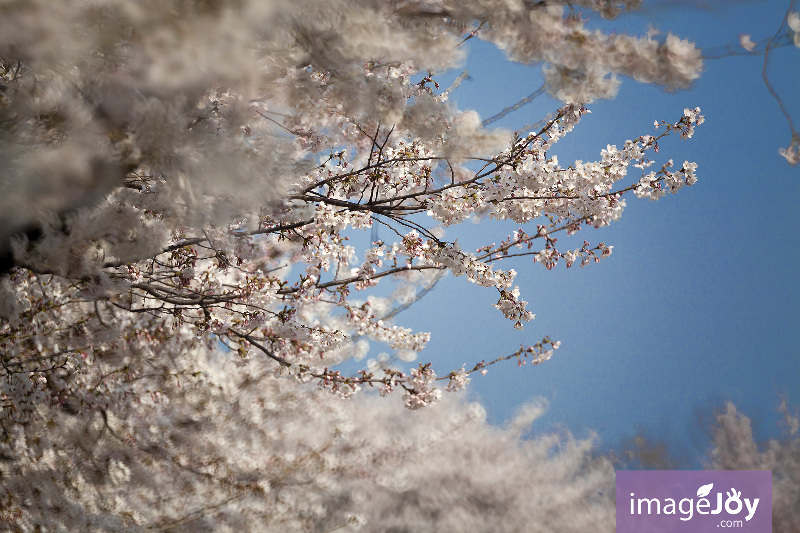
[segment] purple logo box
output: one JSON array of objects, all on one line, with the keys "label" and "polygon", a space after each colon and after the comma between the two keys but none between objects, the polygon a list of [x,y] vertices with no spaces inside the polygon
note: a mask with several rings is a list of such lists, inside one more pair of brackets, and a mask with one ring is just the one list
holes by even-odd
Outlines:
[{"label": "purple logo box", "polygon": [[616,471],[616,533],[720,533],[729,529],[738,533],[772,533],[772,473],[768,471]]}]

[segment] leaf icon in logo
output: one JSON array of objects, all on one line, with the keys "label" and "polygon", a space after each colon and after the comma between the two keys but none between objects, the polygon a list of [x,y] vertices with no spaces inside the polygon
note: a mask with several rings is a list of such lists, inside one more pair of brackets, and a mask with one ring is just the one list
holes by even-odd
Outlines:
[{"label": "leaf icon in logo", "polygon": [[697,496],[702,498],[708,495],[713,487],[713,483],[709,483],[711,484],[704,485],[699,488],[697,492]]}]

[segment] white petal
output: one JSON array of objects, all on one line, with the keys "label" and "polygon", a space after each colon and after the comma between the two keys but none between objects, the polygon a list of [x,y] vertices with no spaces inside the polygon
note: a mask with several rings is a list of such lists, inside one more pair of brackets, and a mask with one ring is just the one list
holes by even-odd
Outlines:
[{"label": "white petal", "polygon": [[740,34],[739,39],[740,45],[749,52],[755,49],[756,43],[752,41],[750,35],[746,34]]},{"label": "white petal", "polygon": [[796,33],[800,33],[800,13],[793,12],[789,14],[788,19],[788,24],[791,29]]}]

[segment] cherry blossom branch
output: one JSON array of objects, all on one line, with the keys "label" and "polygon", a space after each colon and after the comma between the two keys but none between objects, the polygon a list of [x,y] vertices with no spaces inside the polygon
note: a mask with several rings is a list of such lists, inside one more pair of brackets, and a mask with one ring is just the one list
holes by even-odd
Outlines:
[{"label": "cherry blossom branch", "polygon": [[[314,284],[313,289],[324,289],[336,286],[347,285],[362,281],[369,279],[376,279],[402,272],[427,270],[428,269],[435,269],[440,270],[444,267],[433,265],[405,265],[407,266],[397,267],[368,276],[353,276],[346,278],[323,283]],[[296,287],[278,289],[277,294],[286,295],[296,293],[303,289]]]},{"label": "cherry blossom branch", "polygon": [[[311,219],[289,224],[280,225],[268,228],[243,231],[230,231],[229,235],[236,237],[242,237],[259,235],[263,235],[287,231],[303,227],[312,224],[314,220]],[[208,235],[182,240],[166,247],[154,254],[154,257],[188,247],[208,242]],[[116,268],[130,263],[127,261],[113,261],[104,263],[104,268]]]},{"label": "cherry blossom branch", "polygon": [[791,131],[793,141],[798,138],[798,135],[791,117],[782,100],[773,87],[769,79],[768,72],[770,54],[774,44],[780,35],[782,30],[785,26],[789,17],[792,12],[794,1],[790,0],[789,5],[778,29],[771,39],[768,42],[764,54],[764,58],[762,70],[762,79],[769,92],[777,102],[783,115],[787,121]]}]

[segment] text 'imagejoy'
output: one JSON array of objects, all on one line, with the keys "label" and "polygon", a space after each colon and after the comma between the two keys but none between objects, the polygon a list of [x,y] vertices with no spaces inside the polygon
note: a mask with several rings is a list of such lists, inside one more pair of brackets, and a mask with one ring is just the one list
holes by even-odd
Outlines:
[{"label": "text 'imagejoy'", "polygon": [[616,476],[616,489],[617,533],[664,532],[689,532],[694,533],[717,532],[722,528],[751,533],[770,533],[772,529],[772,473],[768,471],[617,471]]}]

